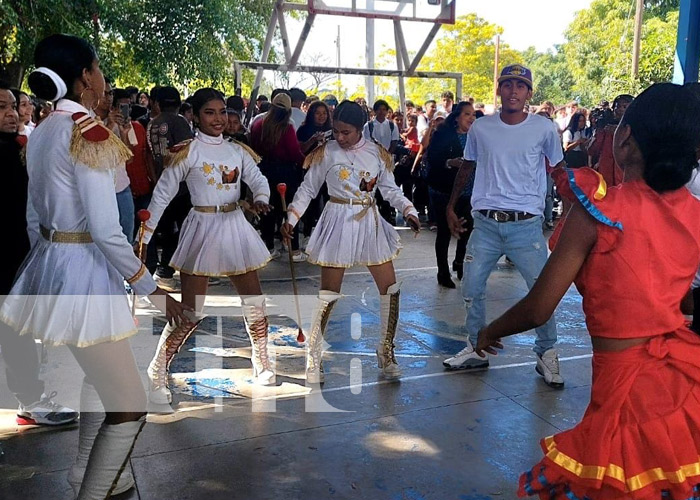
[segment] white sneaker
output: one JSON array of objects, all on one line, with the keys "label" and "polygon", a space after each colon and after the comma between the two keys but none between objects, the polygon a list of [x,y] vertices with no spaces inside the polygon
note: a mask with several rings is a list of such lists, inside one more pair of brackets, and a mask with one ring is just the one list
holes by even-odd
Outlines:
[{"label": "white sneaker", "polygon": [[221,281],[219,277],[209,277],[208,281],[208,285],[214,286],[222,284],[221,283]]},{"label": "white sneaker", "polygon": [[78,418],[79,413],[72,409],[50,400],[58,394],[55,391],[48,395],[43,394],[40,400],[27,406],[20,404],[17,414],[16,420],[19,425],[61,425],[73,422]]},{"label": "white sneaker", "polygon": [[163,278],[157,275],[153,278],[158,286],[169,292],[179,292],[180,288],[178,282],[173,278]]},{"label": "white sneaker", "polygon": [[307,260],[307,256],[304,252],[300,251],[296,251],[298,252],[293,253],[292,258],[293,262],[303,262]]},{"label": "white sneaker", "polygon": [[138,296],[136,300],[136,305],[134,306],[138,309],[149,309],[154,306],[153,305],[147,297],[143,296]]},{"label": "white sneaker", "polygon": [[564,380],[560,374],[558,355],[554,348],[548,350],[540,356],[537,356],[537,360],[536,369],[537,373],[544,377],[545,383],[551,387],[556,388],[563,388],[564,384]]},{"label": "white sneaker", "polygon": [[488,356],[484,358],[480,357],[475,351],[469,339],[467,339],[467,346],[455,355],[443,361],[443,366],[448,370],[463,370],[483,368],[488,368],[489,365]]},{"label": "white sneaker", "polygon": [[277,249],[276,248],[271,251],[270,252],[270,256],[272,260],[273,260],[277,259],[281,257],[281,252]]}]

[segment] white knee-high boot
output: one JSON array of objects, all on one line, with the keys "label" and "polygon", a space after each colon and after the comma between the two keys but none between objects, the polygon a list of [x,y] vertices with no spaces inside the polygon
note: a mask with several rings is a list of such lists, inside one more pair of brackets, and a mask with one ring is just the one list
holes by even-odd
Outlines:
[{"label": "white knee-high boot", "polygon": [[269,358],[268,351],[268,333],[269,325],[265,307],[265,296],[263,295],[244,297],[242,308],[246,330],[250,339],[252,351],[251,360],[253,368],[254,379],[258,384],[265,385],[273,384],[275,380],[275,373]]},{"label": "white knee-high boot", "polygon": [[149,398],[151,402],[162,405],[172,403],[172,395],[168,387],[168,370],[173,358],[179,351],[182,346],[190,336],[196,329],[202,318],[192,313],[191,316],[192,321],[176,327],[168,321],[164,327],[160,337],[156,352],[147,370],[147,374],[150,382],[149,393]]},{"label": "white knee-high boot", "polygon": [[306,379],[307,383],[318,384],[324,382],[324,375],[322,361],[324,336],[327,325],[333,308],[338,299],[343,296],[339,293],[327,290],[320,290],[318,298],[317,305],[307,342],[306,375]]},{"label": "white knee-high boot", "polygon": [[113,425],[102,424],[95,439],[90,455],[85,474],[78,496],[78,500],[105,500],[115,493],[121,475],[128,466],[128,461],[139,433],[145,424],[147,418],[143,416],[139,420]]},{"label": "white knee-high boot", "polygon": [[381,337],[380,343],[376,352],[378,360],[378,366],[382,371],[383,375],[389,378],[396,378],[401,375],[401,371],[396,360],[394,350],[395,346],[394,341],[398,324],[400,295],[400,287],[401,283],[395,283],[389,287],[386,294],[380,295]]},{"label": "white knee-high boot", "polygon": [[[97,392],[93,386],[84,380],[81,392],[78,454],[75,462],[69,471],[68,480],[77,497],[85,472],[92,447],[99,430],[105,419],[104,408]],[[120,494],[132,488],[135,484],[130,467],[126,467],[119,480],[112,494]]]}]

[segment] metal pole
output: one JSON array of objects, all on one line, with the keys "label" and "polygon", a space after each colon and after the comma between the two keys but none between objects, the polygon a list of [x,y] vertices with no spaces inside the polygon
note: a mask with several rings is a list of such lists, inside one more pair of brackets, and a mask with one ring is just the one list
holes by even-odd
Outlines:
[{"label": "metal pole", "polygon": [[494,86],[493,99],[494,109],[498,108],[498,84],[499,68],[500,46],[500,34],[496,36],[495,58],[494,67]]},{"label": "metal pole", "polygon": [[700,62],[700,0],[681,0],[675,62],[673,83],[680,84],[698,81],[698,77]]},{"label": "metal pole", "polygon": [[[277,23],[277,5],[281,5],[282,0],[278,0],[276,5],[271,15],[261,57],[260,62],[265,63],[268,59],[275,30]],[[256,77],[253,86],[248,106],[246,111],[245,122],[246,126],[250,122],[261,82],[262,82],[264,68],[259,67],[256,73]]]},{"label": "metal pole", "polygon": [[292,56],[291,51],[289,44],[289,38],[284,17],[284,13],[280,3],[278,3],[275,9],[277,13],[277,18],[284,52],[285,56],[285,64],[289,65]]},{"label": "metal pole", "polygon": [[316,15],[313,13],[309,13],[306,20],[293,54],[288,64],[290,68],[294,68],[298,62],[300,56],[311,29],[315,20]]},{"label": "metal pole", "polygon": [[[336,57],[337,55],[337,67],[340,68],[341,66],[340,31],[340,24],[337,27],[337,36],[336,40],[337,50]],[[336,98],[340,99],[341,88],[340,73],[337,73],[337,94]]]},{"label": "metal pole", "polygon": [[428,49],[433,40],[440,29],[441,24],[435,23],[431,29],[429,33],[410,65],[407,69],[407,74],[412,75],[415,71],[422,58]]},{"label": "metal pole", "polygon": [[234,94],[238,96],[242,96],[242,70],[241,65],[234,61],[234,72],[235,78],[234,85],[235,89]]},{"label": "metal pole", "polygon": [[[366,20],[366,64],[368,69],[374,69],[375,64],[374,55],[375,57],[374,42],[375,39],[374,34],[374,19],[368,18]],[[367,102],[368,106],[372,107],[375,100],[374,83],[374,76],[368,75],[366,79]],[[369,0],[368,3],[368,7],[373,6],[373,1]]]},{"label": "metal pole", "polygon": [[635,79],[638,77],[639,69],[639,62],[641,46],[641,38],[643,22],[644,0],[637,0],[636,5],[635,24],[632,63],[632,74]]},{"label": "metal pole", "polygon": [[[374,19],[370,18],[366,18],[366,67],[369,69],[375,69],[375,26]],[[375,90],[374,86],[375,80],[371,75],[366,78],[367,102],[368,106],[372,107],[375,100]],[[368,11],[373,11],[375,6],[374,0],[367,0],[366,7]]]},{"label": "metal pole", "polygon": [[[404,115],[403,123],[404,127],[406,123],[405,108],[404,104],[405,102],[405,83],[403,74],[404,68],[404,60],[401,54],[401,42],[399,29],[397,29],[397,24],[395,21],[395,31],[394,29],[396,48],[396,52],[397,68],[401,73],[398,78],[399,92],[399,110],[401,110]],[[398,28],[400,28],[399,24]]]}]

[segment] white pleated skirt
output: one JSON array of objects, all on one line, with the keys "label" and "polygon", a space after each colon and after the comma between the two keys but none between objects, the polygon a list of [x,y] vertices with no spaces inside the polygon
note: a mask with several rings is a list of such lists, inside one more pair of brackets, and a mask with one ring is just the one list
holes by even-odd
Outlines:
[{"label": "white pleated skirt", "polygon": [[124,279],[95,244],[52,243],[40,238],[24,262],[13,287],[0,310],[0,320],[13,327],[22,334],[29,334],[49,345],[67,345],[86,347],[108,341],[117,341],[135,334],[138,330],[131,315],[124,287]]},{"label": "white pleated skirt", "polygon": [[261,238],[245,217],[241,209],[226,213],[206,213],[198,212],[193,209],[189,213],[183,224],[178,245],[170,263],[171,267],[187,274],[203,276],[227,276],[244,274],[264,267],[270,260],[270,254]]},{"label": "white pleated skirt", "polygon": [[357,205],[346,205],[329,202],[325,206],[324,210],[309,240],[306,251],[310,263],[326,267],[347,268],[355,266],[370,266],[383,264],[397,257],[402,247],[398,233],[393,227],[380,216],[376,206],[371,207],[363,217],[358,220],[354,216],[362,211],[364,207]]}]

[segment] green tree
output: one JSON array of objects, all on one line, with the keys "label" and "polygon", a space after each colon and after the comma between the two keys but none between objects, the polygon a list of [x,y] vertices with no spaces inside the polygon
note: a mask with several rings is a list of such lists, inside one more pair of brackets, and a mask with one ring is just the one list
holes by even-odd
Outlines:
[{"label": "green tree", "polygon": [[[259,56],[273,0],[0,0],[0,77],[17,84],[22,81],[26,67],[31,66],[35,44],[47,35],[62,32],[89,38],[97,46],[103,70],[120,84],[134,83],[144,87],[149,83],[174,84],[183,89],[197,85],[212,85],[231,88],[233,79],[232,63],[236,59],[248,60]],[[250,81],[253,75],[246,75]]]},{"label": "green tree", "polygon": [[100,15],[105,31],[123,42],[123,51],[102,54],[108,71],[119,68],[119,59],[124,58],[132,60],[140,78],[144,78],[151,82],[176,84],[181,87],[186,87],[192,82],[202,83],[218,86],[232,81],[232,64],[235,59],[249,60],[259,55],[266,28],[266,21],[272,9],[273,0],[210,0],[193,2],[189,0],[103,0]]},{"label": "green tree", "polygon": [[5,80],[12,85],[20,86],[27,66],[33,61],[33,52],[37,42],[48,35],[61,32],[70,33],[89,38],[94,32],[95,25],[94,18],[97,8],[95,0],[0,0],[0,61],[0,79]]},{"label": "green tree", "polygon": [[522,52],[524,63],[532,70],[534,83],[533,103],[539,104],[546,100],[561,104],[570,101],[575,95],[574,89],[575,81],[569,69],[565,56],[560,47],[557,47],[555,51],[549,50],[543,53],[537,52],[533,46]]},{"label": "green tree", "polygon": [[575,82],[573,89],[576,95],[581,96],[583,103],[592,104],[602,98],[609,99],[622,92],[635,93],[655,82],[666,81],[671,78],[674,60],[675,43],[678,21],[678,12],[672,8],[679,2],[659,0],[647,3],[649,8],[645,13],[642,33],[639,76],[636,80],[631,74],[634,13],[628,0],[594,0],[589,8],[578,12],[566,31],[566,42],[563,46],[563,52]]},{"label": "green tree", "polygon": [[[463,76],[463,97],[472,96],[478,101],[488,102],[492,101],[495,51],[495,36],[504,32],[502,28],[488,22],[472,13],[459,17],[454,25],[447,25],[443,27],[434,47],[423,59],[418,69],[425,71],[438,71],[461,72]],[[406,86],[407,97],[419,103],[430,97],[438,98],[445,89],[453,88],[453,80],[443,80],[407,79]],[[505,43],[501,42],[500,59],[500,66],[524,62],[520,53],[512,49]]]}]

